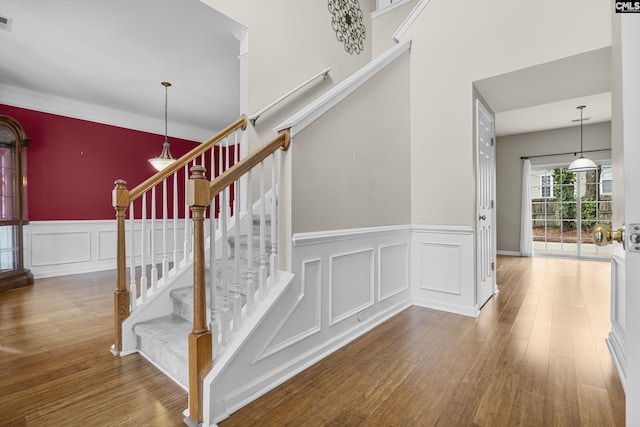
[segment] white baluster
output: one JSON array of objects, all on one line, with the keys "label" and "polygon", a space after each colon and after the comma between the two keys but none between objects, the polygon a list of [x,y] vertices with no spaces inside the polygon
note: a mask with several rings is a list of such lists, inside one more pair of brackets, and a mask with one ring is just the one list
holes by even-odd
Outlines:
[{"label": "white baluster", "polygon": [[[225,207],[226,211],[226,215],[229,220],[231,219],[232,207],[232,202],[230,189],[230,185],[225,191],[227,191],[226,205]],[[231,166],[231,155],[229,152],[229,142],[227,138],[225,153],[226,157],[226,164],[225,171],[229,169]]]},{"label": "white baluster", "polygon": [[[215,198],[211,201],[210,208],[210,215],[209,240],[210,244],[209,271],[209,299],[210,321],[209,326],[212,336],[212,358],[214,361],[219,353],[219,329],[217,315],[217,303],[216,292],[217,282],[215,261],[216,257],[215,244]],[[213,166],[215,163],[211,162]]]},{"label": "white baluster", "polygon": [[235,271],[236,273],[234,277],[234,292],[232,304],[233,312],[234,330],[238,331],[242,323],[242,299],[241,292],[242,290],[240,268],[240,200],[241,200],[239,180],[236,180],[234,184],[234,239],[234,257]]},{"label": "white baluster", "polygon": [[134,211],[134,205],[132,201],[129,208],[130,240],[129,250],[130,256],[130,303],[132,312],[136,308],[137,304],[136,270],[135,253],[135,245],[134,222],[135,218]]},{"label": "white baluster", "polygon": [[140,288],[141,302],[144,303],[146,299],[147,295],[147,281],[146,268],[147,264],[146,259],[146,251],[147,253],[146,244],[146,222],[147,216],[146,191],[142,196],[141,228],[141,269]]},{"label": "white baluster", "polygon": [[272,183],[271,190],[271,247],[270,270],[270,285],[274,287],[277,282],[277,274],[278,270],[277,259],[277,236],[276,232],[277,222],[277,183],[276,179],[277,165],[277,156],[275,151],[271,156],[272,158],[272,174],[271,178]]},{"label": "white baluster", "polygon": [[259,278],[259,297],[262,301],[266,295],[267,277],[266,254],[266,240],[265,236],[266,220],[265,194],[264,171],[264,160],[260,165],[260,189],[259,187],[260,195],[260,255]]},{"label": "white baluster", "polygon": [[163,181],[163,204],[162,237],[162,246],[163,250],[162,259],[162,270],[163,282],[166,284],[168,280],[168,264],[167,251],[168,253],[167,242],[168,213],[167,192],[167,181],[165,178]]},{"label": "white baluster", "polygon": [[[248,260],[247,265],[246,294],[247,315],[252,314],[255,308],[255,296],[253,272],[253,206],[252,199],[250,196],[251,192],[249,191],[246,198],[248,207],[249,226],[247,239],[248,243],[247,256]],[[252,169],[247,172],[247,179],[250,184],[252,181]]]},{"label": "white baluster", "polygon": [[151,250],[151,279],[152,289],[155,294],[157,288],[158,272],[157,268],[155,254],[156,256],[156,187],[154,186],[151,190],[151,240],[150,244]]},{"label": "white baluster", "polygon": [[[229,290],[228,257],[228,238],[227,215],[221,211],[220,213],[222,216],[220,220],[221,222],[222,236],[221,244],[222,248],[222,257],[221,261],[222,269],[222,286],[223,290],[221,314],[222,340],[224,346],[229,343],[231,336],[231,330],[230,326],[232,315],[230,308]],[[221,205],[227,207],[228,187],[221,192]]]},{"label": "white baluster", "polygon": [[184,261],[186,265],[189,255],[189,227],[190,207],[188,203],[187,196],[187,188],[189,180],[189,165],[187,164],[184,169],[185,182],[184,201],[185,205],[184,222],[184,243],[183,241]]},{"label": "white baluster", "polygon": [[178,210],[178,175],[176,170],[173,176],[173,205],[172,209],[173,217],[173,268],[175,272],[177,272],[179,261],[178,238],[178,219],[179,215]]}]

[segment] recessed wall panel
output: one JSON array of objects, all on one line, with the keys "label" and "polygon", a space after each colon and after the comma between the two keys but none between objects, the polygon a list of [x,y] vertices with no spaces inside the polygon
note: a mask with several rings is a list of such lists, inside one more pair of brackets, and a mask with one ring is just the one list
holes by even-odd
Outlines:
[{"label": "recessed wall panel", "polygon": [[365,250],[331,257],[330,266],[330,324],[334,324],[374,304],[374,274],[373,269],[374,249]]},{"label": "recessed wall panel", "polygon": [[91,260],[91,232],[67,232],[65,233],[45,233],[33,235],[31,241],[31,260],[32,266],[42,266],[83,262],[87,262]]},{"label": "recessed wall panel", "polygon": [[462,258],[461,245],[456,244],[434,243],[422,243],[420,249],[421,289],[457,295],[461,295],[462,291],[461,272],[462,266],[461,262]]},{"label": "recessed wall panel", "polygon": [[381,301],[404,290],[408,289],[409,285],[408,278],[408,244],[403,243],[401,244],[385,246],[380,247],[379,252],[379,300]]}]

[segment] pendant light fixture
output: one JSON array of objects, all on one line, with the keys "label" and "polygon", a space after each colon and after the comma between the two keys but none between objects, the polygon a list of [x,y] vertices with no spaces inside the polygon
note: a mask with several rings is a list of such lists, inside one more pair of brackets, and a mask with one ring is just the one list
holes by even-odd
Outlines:
[{"label": "pendant light fixture", "polygon": [[576,108],[580,110],[580,157],[572,162],[569,166],[568,170],[573,173],[581,172],[586,171],[593,170],[597,169],[597,165],[591,160],[584,157],[583,152],[583,110],[586,106],[579,106]]},{"label": "pendant light fixture", "polygon": [[169,82],[160,82],[165,88],[165,133],[163,147],[161,153],[158,157],[147,160],[159,171],[162,170],[171,164],[175,161],[170,152],[168,139],[167,132],[167,110],[168,92],[168,88],[172,84]]}]

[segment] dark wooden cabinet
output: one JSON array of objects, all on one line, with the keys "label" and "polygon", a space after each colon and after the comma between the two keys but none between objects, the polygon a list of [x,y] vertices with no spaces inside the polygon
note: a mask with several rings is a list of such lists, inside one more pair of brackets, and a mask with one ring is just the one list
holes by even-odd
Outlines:
[{"label": "dark wooden cabinet", "polygon": [[32,284],[34,280],[31,272],[24,268],[23,237],[23,227],[28,221],[27,196],[27,148],[30,142],[20,124],[11,117],[0,115],[0,291]]}]

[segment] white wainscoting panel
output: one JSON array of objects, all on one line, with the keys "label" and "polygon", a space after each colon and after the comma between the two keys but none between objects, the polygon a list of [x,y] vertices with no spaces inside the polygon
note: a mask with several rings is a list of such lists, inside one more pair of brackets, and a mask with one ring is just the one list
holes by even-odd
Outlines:
[{"label": "white wainscoting panel", "polygon": [[[116,220],[71,220],[67,221],[32,221],[24,227],[25,267],[31,270],[35,278],[40,278],[107,270],[116,268]],[[160,261],[162,254],[162,222],[158,221],[156,225],[156,261]],[[136,256],[140,256],[141,246],[141,223],[137,220],[134,225],[135,247]],[[169,242],[167,255],[171,261],[173,254],[173,222],[169,220],[167,237]],[[151,254],[150,243],[151,230],[147,229],[146,237],[148,253]],[[179,222],[178,239],[183,239],[184,222]],[[130,229],[126,223],[127,253],[129,250]],[[183,245],[179,243],[177,248],[182,249]]]},{"label": "white wainscoting panel", "polygon": [[378,293],[380,302],[398,293],[409,289],[409,243],[401,243],[392,245],[384,245],[379,247],[379,252]]},{"label": "white wainscoting panel", "polygon": [[302,270],[300,280],[293,285],[291,289],[298,289],[296,301],[291,306],[286,315],[273,331],[265,347],[259,354],[254,363],[272,355],[316,333],[321,331],[321,285],[322,281],[321,268],[321,258],[302,261]]},{"label": "white wainscoting panel", "polygon": [[473,254],[473,231],[471,227],[457,226],[414,226],[411,261],[413,303],[417,305],[475,317],[480,313],[475,307],[476,298]]},{"label": "white wainscoting panel", "polygon": [[611,330],[606,340],[608,346],[613,358],[622,384],[624,389],[626,382],[626,339],[625,300],[626,296],[625,287],[625,253],[618,243],[614,243],[614,252],[611,263],[611,289],[610,314]]},{"label": "white wainscoting panel", "polygon": [[462,294],[461,270],[462,254],[462,244],[451,244],[423,242],[419,245],[420,251],[418,258],[420,265],[420,277],[430,279],[420,282],[420,289],[430,291],[461,296]]},{"label": "white wainscoting panel", "polygon": [[91,261],[91,254],[92,240],[90,231],[68,231],[66,232],[58,232],[40,233],[32,236],[31,241],[31,268],[43,267],[62,264],[83,263]]},{"label": "white wainscoting panel", "polygon": [[373,305],[374,301],[374,249],[366,249],[350,253],[331,256],[329,260],[330,277],[329,290],[329,324],[333,325]]}]

